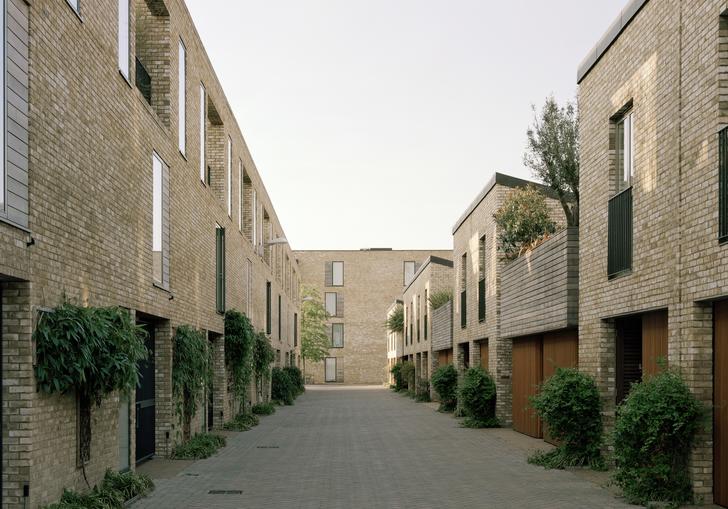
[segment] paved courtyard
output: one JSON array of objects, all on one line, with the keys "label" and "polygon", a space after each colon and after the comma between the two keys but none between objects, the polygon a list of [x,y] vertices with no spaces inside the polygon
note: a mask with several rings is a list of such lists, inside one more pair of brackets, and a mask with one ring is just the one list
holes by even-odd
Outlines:
[{"label": "paved courtyard", "polygon": [[[409,508],[613,508],[630,507],[582,475],[563,471],[548,471],[526,464],[527,451],[519,445],[519,437],[509,430],[472,430],[460,428],[456,419],[384,389],[340,388],[310,388],[292,407],[279,408],[275,415],[263,418],[259,426],[250,431],[230,436],[227,447],[213,458],[190,464],[176,476],[156,481],[157,488],[151,496],[135,504],[133,509],[186,508],[384,508],[388,509]],[[217,494],[211,492],[228,491],[233,493]]]}]

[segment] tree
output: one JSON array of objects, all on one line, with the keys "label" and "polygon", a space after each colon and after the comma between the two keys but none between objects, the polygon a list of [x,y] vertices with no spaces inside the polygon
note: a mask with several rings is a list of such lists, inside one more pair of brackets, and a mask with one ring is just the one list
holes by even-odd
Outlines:
[{"label": "tree", "polygon": [[578,226],[579,222],[579,118],[576,106],[571,101],[561,108],[552,95],[547,100],[539,115],[534,105],[534,123],[527,131],[527,147],[524,157],[524,164],[532,170],[534,176],[551,188],[559,198],[569,226]]},{"label": "tree", "polygon": [[388,317],[385,323],[386,329],[391,333],[402,333],[404,330],[404,309],[402,305],[398,304],[395,308],[393,312]]},{"label": "tree", "polygon": [[498,227],[498,238],[500,248],[507,259],[515,259],[524,252],[535,247],[543,240],[556,231],[556,225],[550,217],[548,206],[542,193],[532,186],[524,188],[516,188],[507,195],[501,207],[493,216]]},{"label": "tree", "polygon": [[301,291],[302,300],[301,337],[301,355],[303,360],[304,376],[305,376],[306,359],[316,362],[321,362],[328,354],[330,344],[330,340],[326,332],[326,322],[329,317],[322,302],[320,295],[315,289],[304,286],[302,286]]}]

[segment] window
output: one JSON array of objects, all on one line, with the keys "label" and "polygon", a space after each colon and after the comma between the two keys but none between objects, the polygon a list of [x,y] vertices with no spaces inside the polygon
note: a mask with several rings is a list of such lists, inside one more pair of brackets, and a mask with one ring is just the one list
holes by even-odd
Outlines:
[{"label": "window", "polygon": [[344,286],[344,262],[338,261],[332,263],[332,268],[333,274],[332,278],[333,282],[332,286]]},{"label": "window", "polygon": [[200,102],[199,106],[200,110],[199,115],[199,129],[200,137],[199,141],[200,151],[200,158],[199,175],[200,179],[204,184],[206,181],[206,155],[205,151],[206,137],[206,91],[204,84],[200,83]]},{"label": "window", "polygon": [[266,285],[266,332],[269,336],[272,332],[272,319],[271,315],[272,305],[272,291],[271,282],[267,280]]},{"label": "window", "polygon": [[728,242],[728,128],[724,128],[719,135],[719,226],[719,242]]},{"label": "window", "polygon": [[257,194],[256,190],[253,190],[252,195],[253,196],[252,203],[252,242],[253,246],[257,246],[258,218],[258,213]]},{"label": "window", "polygon": [[417,342],[419,343],[421,339],[421,322],[420,320],[422,308],[421,307],[421,300],[420,295],[417,295],[416,300],[416,306],[417,318],[416,316],[417,324],[416,328],[417,334]]},{"label": "window", "polygon": [[153,274],[155,282],[162,284],[162,164],[160,159],[155,152],[153,155],[153,199],[152,206],[153,216],[152,220],[153,252]]},{"label": "window", "polygon": [[226,177],[226,182],[227,210],[228,216],[232,217],[232,141],[230,137],[228,137],[227,142],[227,154]]},{"label": "window", "polygon": [[134,28],[135,42],[134,46],[135,54],[135,84],[161,123],[166,127],[170,127],[172,84],[171,63],[174,52],[173,44],[170,38],[170,14],[163,1],[136,1],[134,5],[135,24]]},{"label": "window", "polygon": [[404,286],[409,285],[413,279],[416,271],[416,263],[413,261],[404,261],[404,271],[403,280]]},{"label": "window", "polygon": [[[6,196],[6,164],[0,164],[0,215],[5,215],[6,203],[5,194]],[[5,61],[5,38],[4,36],[0,38],[1,43],[0,45],[0,57],[4,63]],[[5,103],[5,71],[0,76],[0,87],[2,87],[3,92],[0,96]],[[3,29],[2,33],[6,34],[5,11],[7,9],[3,9],[2,13],[0,13],[0,19]],[[0,132],[4,133],[6,132],[5,115],[0,115]],[[5,161],[6,159],[5,148],[6,146],[4,142],[0,144],[0,154],[2,157],[0,160]],[[25,109],[27,114],[27,106]],[[3,135],[3,139],[7,138]]]},{"label": "window", "polygon": [[461,258],[460,277],[460,308],[461,328],[466,328],[467,324],[467,301],[466,296],[467,272],[466,274],[467,266],[467,253],[464,253]]},{"label": "window", "polygon": [[428,289],[425,289],[424,300],[424,340],[427,341],[428,339],[428,322],[429,300],[429,294]]},{"label": "window", "polygon": [[238,189],[239,193],[238,200],[239,198],[238,211],[238,223],[239,231],[243,233],[243,217],[244,195],[244,184],[243,165],[242,160],[239,160],[238,177],[239,184]]},{"label": "window", "polygon": [[247,269],[246,272],[247,276],[246,297],[246,314],[249,318],[251,317],[252,301],[252,287],[253,281],[252,266],[252,262],[250,259],[246,259],[246,265]]},{"label": "window", "polygon": [[325,307],[326,311],[329,315],[333,317],[337,316],[337,294],[333,292],[325,292]]},{"label": "window", "polygon": [[181,154],[186,156],[186,49],[182,40],[180,38],[178,46],[178,147]]},{"label": "window", "polygon": [[332,332],[331,340],[331,344],[333,348],[344,348],[344,324],[340,323],[334,323],[331,330]]},{"label": "window", "polygon": [[485,321],[486,315],[486,237],[482,236],[479,240],[479,269],[478,292],[478,314],[479,322]]},{"label": "window", "polygon": [[278,296],[278,328],[277,326],[278,334],[278,340],[280,341],[282,338],[282,299],[280,293]]},{"label": "window", "polygon": [[298,317],[297,313],[294,313],[293,320],[293,329],[294,343],[294,347],[298,347]]},{"label": "window", "polygon": [[130,53],[129,34],[130,26],[129,0],[119,0],[118,5],[118,63],[121,74],[129,81],[130,64],[129,61]]},{"label": "window", "polygon": [[80,9],[79,0],[67,0],[68,4],[78,13],[80,12],[79,9]]},{"label": "window", "polygon": [[616,147],[616,164],[617,192],[621,192],[632,185],[632,179],[634,175],[634,152],[633,148],[634,142],[634,132],[633,113],[629,110],[621,119],[616,122],[616,133],[615,137]]},{"label": "window", "polygon": [[225,284],[225,229],[218,225],[216,227],[216,309],[218,313],[225,313],[225,292],[226,294]]}]

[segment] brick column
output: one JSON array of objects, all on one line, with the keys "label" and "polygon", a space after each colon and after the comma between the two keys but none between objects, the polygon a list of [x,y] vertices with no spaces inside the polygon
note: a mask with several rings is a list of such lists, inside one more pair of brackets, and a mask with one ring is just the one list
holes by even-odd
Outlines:
[{"label": "brick column", "polygon": [[[498,337],[493,341],[489,340],[489,363],[492,370],[491,374],[496,385],[496,416],[504,426],[512,426],[512,339]],[[493,353],[492,347],[496,350]]]},{"label": "brick column", "polygon": [[182,441],[182,430],[176,412],[172,389],[173,339],[173,329],[169,320],[164,320],[156,323],[155,328],[155,452],[157,456],[168,457],[175,444]]},{"label": "brick column", "polygon": [[218,430],[222,429],[224,422],[230,419],[229,408],[227,401],[228,394],[227,377],[225,361],[224,336],[219,334],[211,335],[210,347],[212,347],[213,371],[213,429]]},{"label": "brick column", "polygon": [[2,507],[13,508],[24,508],[23,487],[26,482],[30,484],[30,498],[27,502],[27,507],[35,507],[39,500],[36,494],[40,492],[40,480],[31,479],[31,462],[33,426],[32,404],[35,392],[33,368],[31,286],[29,282],[0,283],[0,323],[2,327],[2,418],[3,422],[2,453],[3,488],[2,493]]}]

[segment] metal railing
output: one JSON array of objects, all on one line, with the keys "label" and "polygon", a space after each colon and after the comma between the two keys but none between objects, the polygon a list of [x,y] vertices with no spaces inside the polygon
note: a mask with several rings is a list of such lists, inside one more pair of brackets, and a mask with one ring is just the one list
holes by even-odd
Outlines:
[{"label": "metal railing", "polygon": [[633,240],[633,220],[632,197],[632,188],[630,187],[611,198],[608,205],[608,277],[612,278],[630,270],[632,266]]}]

